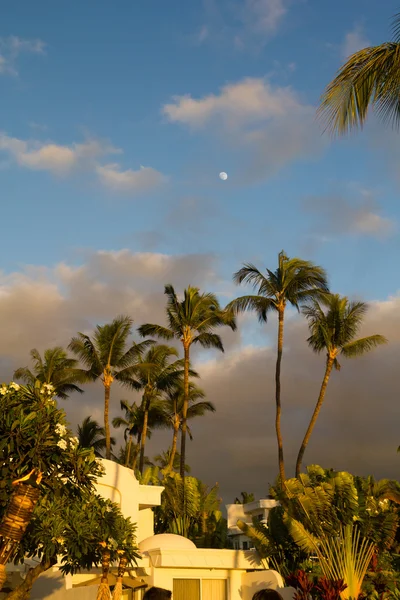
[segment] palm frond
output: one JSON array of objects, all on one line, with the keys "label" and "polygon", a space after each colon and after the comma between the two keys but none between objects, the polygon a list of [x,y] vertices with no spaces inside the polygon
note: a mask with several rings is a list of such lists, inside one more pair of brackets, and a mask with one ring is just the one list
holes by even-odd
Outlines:
[{"label": "palm frond", "polygon": [[396,128],[399,124],[400,114],[400,82],[399,78],[400,58],[400,46],[397,41],[382,44],[378,46],[365,48],[352,55],[341,68],[334,79],[327,87],[321,99],[318,115],[326,124],[328,130],[333,134],[345,134],[356,128],[362,128],[366,120],[369,108],[374,107],[378,115],[386,122],[391,121]]},{"label": "palm frond", "polygon": [[207,348],[214,348],[224,352],[223,344],[220,336],[214,333],[201,333],[193,339],[193,343],[199,343],[202,347]]},{"label": "palm frond", "polygon": [[155,324],[142,324],[138,329],[139,334],[143,337],[149,337],[153,336],[168,340],[172,340],[175,336],[173,332],[169,329],[165,327]]},{"label": "palm frond", "polygon": [[261,296],[242,296],[232,301],[227,305],[226,309],[233,312],[235,315],[250,310],[256,313],[260,322],[266,322],[268,313],[269,312],[276,309],[276,304],[272,299]]},{"label": "palm frond", "polygon": [[376,334],[378,335],[373,335],[350,342],[342,347],[342,354],[347,358],[357,357],[362,355],[368,352],[378,346],[386,344],[389,341],[384,336]]}]

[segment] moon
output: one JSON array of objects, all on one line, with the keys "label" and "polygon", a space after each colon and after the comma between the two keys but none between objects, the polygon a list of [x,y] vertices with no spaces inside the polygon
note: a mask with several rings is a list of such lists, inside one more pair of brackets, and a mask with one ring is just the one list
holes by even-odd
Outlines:
[{"label": "moon", "polygon": [[219,178],[224,181],[227,180],[228,176],[226,172],[222,172],[219,174]]}]

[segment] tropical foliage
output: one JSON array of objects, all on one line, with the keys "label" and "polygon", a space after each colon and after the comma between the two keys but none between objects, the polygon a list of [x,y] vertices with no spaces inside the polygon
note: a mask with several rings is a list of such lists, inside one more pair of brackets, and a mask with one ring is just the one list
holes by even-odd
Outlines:
[{"label": "tropical foliage", "polygon": [[370,107],[374,108],[377,115],[385,122],[392,122],[397,128],[399,124],[400,106],[399,92],[400,46],[400,17],[398,14],[394,19],[393,41],[362,49],[351,55],[340,69],[333,81],[328,85],[322,97],[319,112],[329,128],[333,133],[344,134],[364,125]]},{"label": "tropical foliage", "polygon": [[164,293],[167,297],[166,314],[168,327],[155,324],[146,324],[139,327],[139,332],[143,337],[154,336],[168,340],[177,339],[182,343],[184,354],[184,398],[182,410],[181,441],[181,454],[180,475],[184,478],[186,454],[187,415],[190,397],[190,349],[193,344],[198,344],[204,348],[215,348],[221,351],[225,350],[221,339],[214,331],[222,326],[227,325],[232,329],[236,329],[236,323],[232,314],[221,309],[217,297],[211,293],[201,293],[198,288],[189,286],[184,292],[183,300],[180,300],[172,285],[166,285]]},{"label": "tropical foliage", "polygon": [[[100,426],[97,421],[94,420],[88,415],[77,428],[77,435],[79,443],[79,447],[84,448],[93,448],[94,452],[97,457],[102,457],[106,446],[105,432],[104,427]],[[115,443],[115,439],[112,437],[110,441],[112,447]]]},{"label": "tropical foliage", "polygon": [[114,380],[131,389],[138,389],[138,385],[134,378],[132,369],[136,364],[141,352],[153,342],[145,341],[140,344],[128,344],[128,340],[132,332],[132,319],[127,316],[118,316],[110,324],[98,325],[92,339],[86,334],[80,333],[70,341],[69,348],[80,360],[86,368],[85,375],[89,381],[101,380],[104,387],[104,423],[106,443],[106,458],[111,459],[111,440],[109,420],[109,410],[111,386]]},{"label": "tropical foliage", "polygon": [[36,380],[43,384],[52,384],[54,388],[56,396],[62,399],[67,399],[70,393],[76,392],[83,393],[83,389],[77,385],[87,382],[86,373],[78,367],[78,361],[69,357],[64,349],[60,347],[54,347],[44,351],[44,356],[42,357],[37,349],[32,349],[30,354],[33,364],[33,371],[26,367],[22,367],[16,370],[14,374],[14,379],[21,380],[25,383],[34,386]]},{"label": "tropical foliage", "polygon": [[33,558],[39,563],[29,569],[22,583],[6,597],[10,600],[23,600],[28,597],[33,584],[39,575],[61,560],[62,573],[73,573],[99,566],[102,562],[102,551],[105,543],[111,554],[111,562],[118,561],[121,554],[125,555],[128,564],[133,565],[138,556],[135,541],[135,527],[128,519],[124,518],[117,505],[94,494],[79,496],[58,496],[49,491],[36,505],[32,519],[22,540],[18,553],[14,559],[15,563],[23,562],[25,558]]}]

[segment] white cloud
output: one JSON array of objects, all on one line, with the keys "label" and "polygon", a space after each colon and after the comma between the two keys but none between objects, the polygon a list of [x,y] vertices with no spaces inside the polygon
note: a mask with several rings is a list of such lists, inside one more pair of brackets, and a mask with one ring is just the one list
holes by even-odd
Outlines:
[{"label": "white cloud", "polygon": [[393,233],[395,228],[394,222],[390,219],[384,217],[371,211],[364,212],[360,211],[357,215],[354,224],[354,228],[356,232],[374,237],[385,237]]},{"label": "white cloud", "polygon": [[0,133],[0,150],[8,153],[15,161],[18,165],[34,170],[42,170],[51,172],[57,175],[64,175],[76,168],[86,166],[98,157],[109,154],[122,152],[109,145],[95,140],[90,140],[84,143],[67,146],[56,144],[51,142],[46,143],[35,140],[29,140],[27,141],[10,137],[4,133]]},{"label": "white cloud", "polygon": [[22,53],[33,54],[39,54],[44,55],[46,44],[42,41],[38,39],[32,40],[20,38],[16,36],[10,36],[8,37],[0,37],[0,74],[6,74],[16,76],[18,75],[17,64],[18,58]]},{"label": "white cloud", "polygon": [[101,183],[113,191],[123,193],[142,192],[147,191],[165,182],[167,178],[151,167],[141,167],[137,172],[130,169],[124,170],[116,163],[103,165],[99,164],[99,158],[113,154],[121,154],[122,150],[114,147],[109,143],[97,140],[91,140],[81,143],[74,143],[70,145],[63,145],[35,140],[24,140],[12,137],[0,132],[0,151],[5,153],[19,166],[32,170],[47,171],[55,175],[62,176],[68,175],[75,171],[84,171],[95,174]]},{"label": "white cloud", "polygon": [[189,95],[175,97],[172,102],[163,106],[163,113],[170,122],[181,123],[193,130],[208,129],[212,134],[219,133],[231,152],[237,150],[244,155],[239,157],[239,170],[249,178],[261,178],[272,173],[297,157],[308,157],[320,151],[326,142],[320,134],[315,122],[315,108],[301,101],[292,88],[275,86],[265,79],[255,78],[247,78],[236,83],[228,84],[222,87],[219,94],[210,94],[198,99],[193,98]]},{"label": "white cloud", "polygon": [[241,125],[271,119],[281,118],[293,111],[301,110],[302,106],[293,91],[288,87],[274,87],[267,80],[255,78],[247,78],[239,82],[226,85],[222,87],[219,95],[212,94],[196,100],[189,95],[174,97],[174,102],[163,106],[163,112],[171,122],[179,122],[194,128],[200,128],[206,125],[213,119],[217,119],[219,123],[236,128]]},{"label": "white cloud", "polygon": [[145,167],[141,166],[139,170],[135,171],[130,169],[126,170],[122,170],[118,164],[110,164],[103,166],[97,166],[96,170],[102,184],[112,190],[124,193],[131,193],[148,191],[158,186],[166,181],[166,177],[156,170],[150,167]]},{"label": "white cloud", "polygon": [[194,38],[197,43],[208,41],[232,45],[239,50],[257,50],[265,44],[279,29],[284,18],[288,11],[289,0],[204,0],[204,24],[200,32],[196,32]]},{"label": "white cloud", "polygon": [[366,190],[356,190],[359,195],[348,197],[348,193],[329,196],[312,197],[305,200],[304,207],[315,219],[315,233],[321,241],[329,241],[331,235],[359,235],[379,239],[383,239],[394,233],[396,229],[396,221],[380,215],[380,207],[375,200],[373,192]]},{"label": "white cloud", "polygon": [[345,60],[350,56],[360,50],[370,45],[370,43],[366,36],[362,26],[357,24],[353,29],[346,34],[342,44],[340,48],[342,58]]},{"label": "white cloud", "polygon": [[244,10],[244,18],[252,30],[257,32],[266,34],[275,32],[287,11],[284,0],[246,0]]}]

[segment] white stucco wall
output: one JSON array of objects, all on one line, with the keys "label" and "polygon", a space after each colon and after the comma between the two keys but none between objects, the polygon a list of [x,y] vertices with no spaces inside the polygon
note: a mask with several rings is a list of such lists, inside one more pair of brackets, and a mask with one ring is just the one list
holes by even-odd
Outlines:
[{"label": "white stucco wall", "polygon": [[161,486],[156,486],[140,485],[132,470],[109,460],[101,459],[105,469],[105,474],[98,481],[95,487],[98,493],[107,499],[109,499],[118,504],[125,517],[130,517],[132,522],[137,524],[137,529],[136,534],[138,543],[143,539],[152,535],[154,531],[154,516],[151,508],[161,504],[161,494],[164,488]]}]

